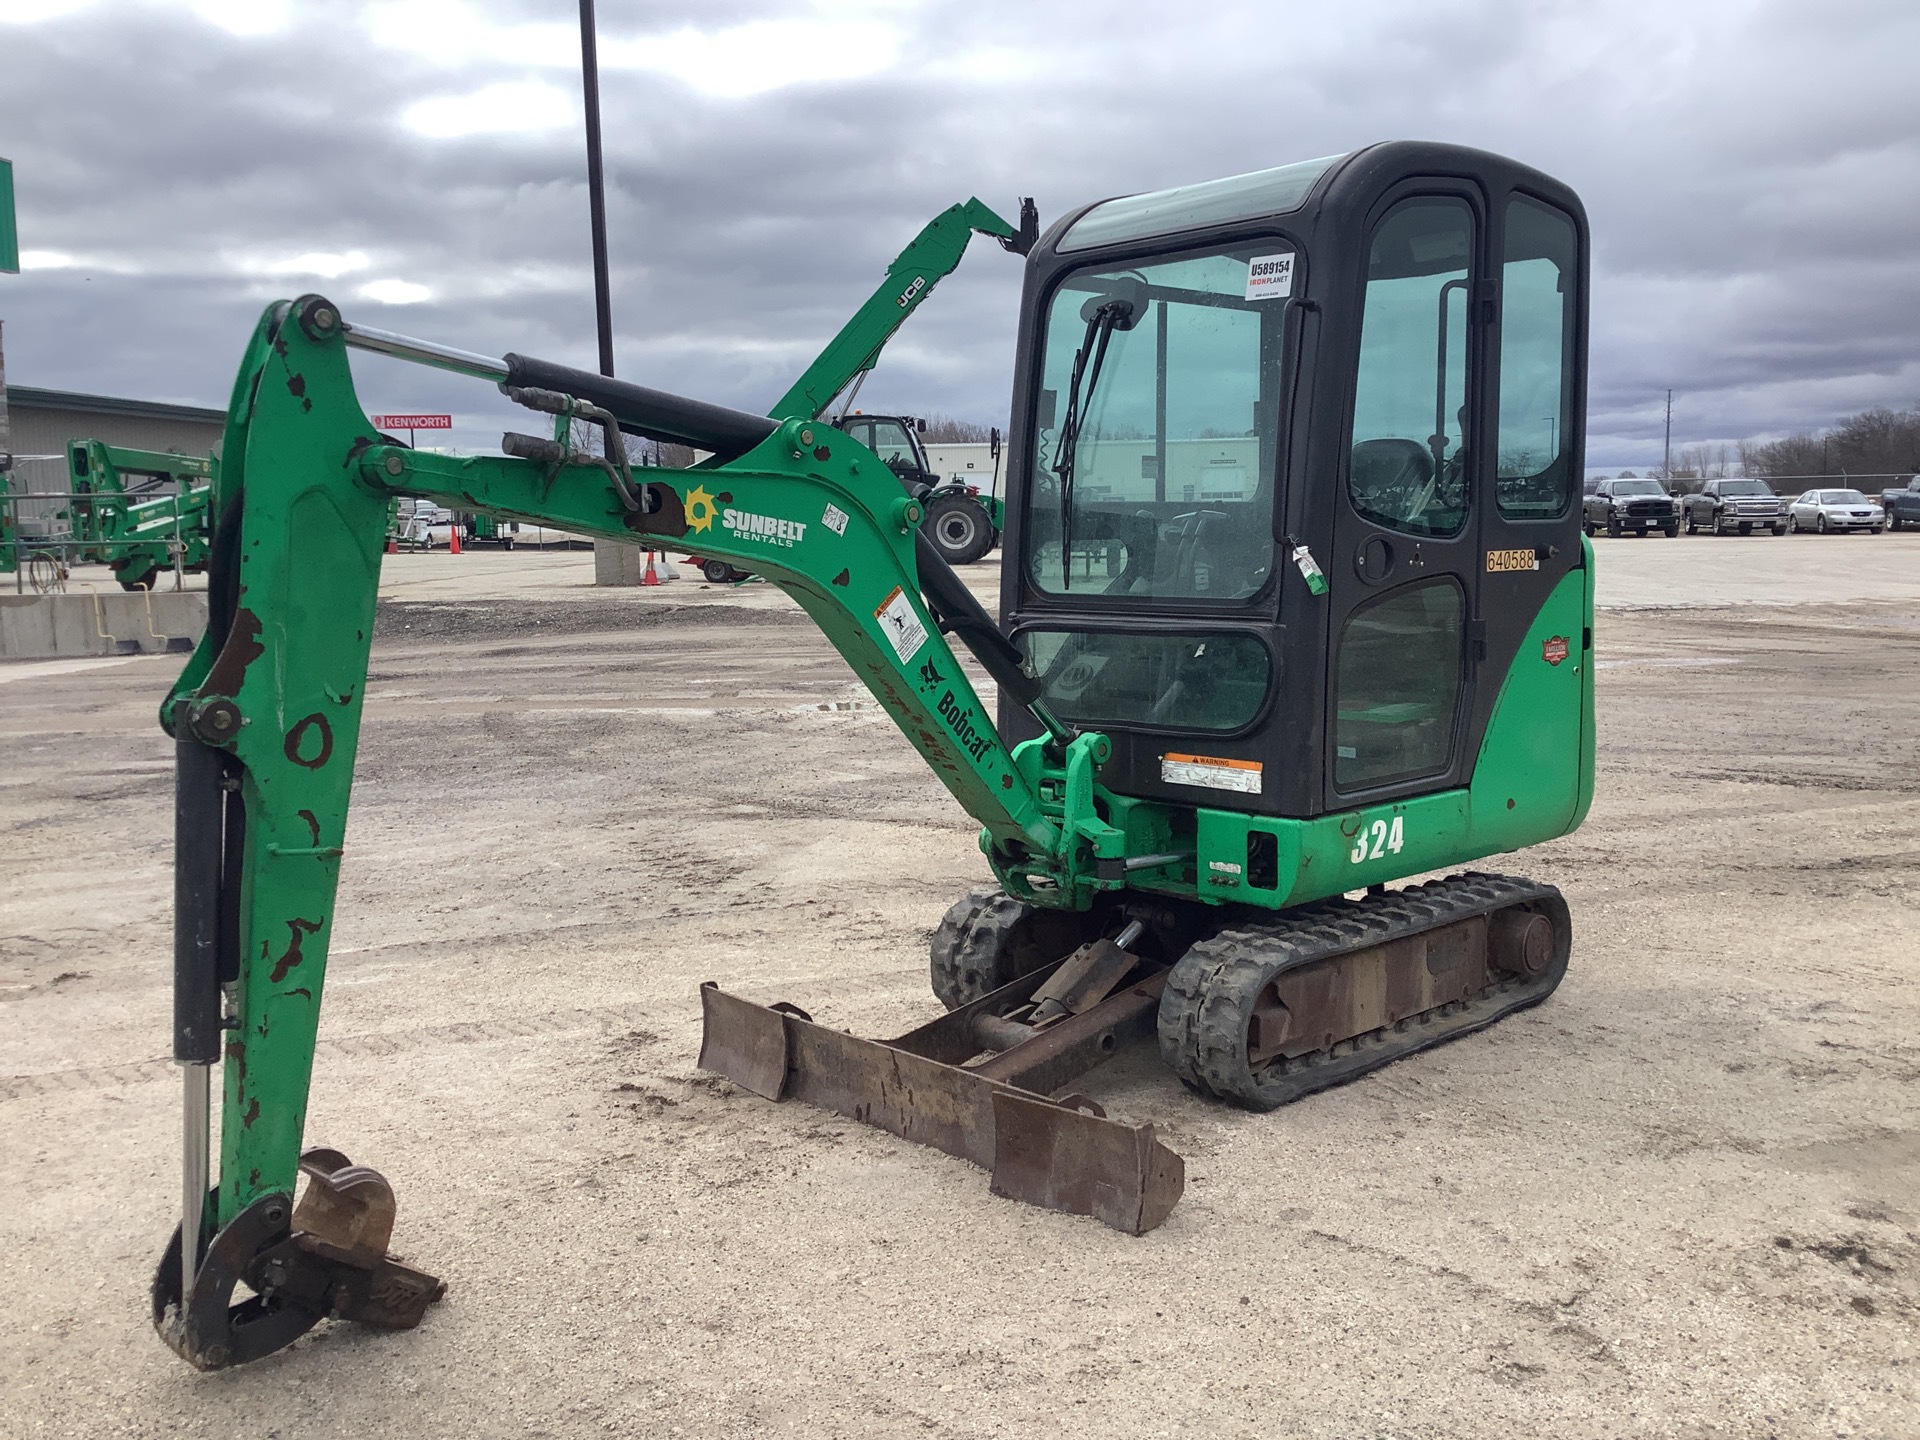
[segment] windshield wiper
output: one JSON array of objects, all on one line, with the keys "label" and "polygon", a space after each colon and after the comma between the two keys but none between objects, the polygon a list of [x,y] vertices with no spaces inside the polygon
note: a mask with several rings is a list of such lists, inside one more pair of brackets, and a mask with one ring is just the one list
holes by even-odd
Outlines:
[{"label": "windshield wiper", "polygon": [[1088,324],[1085,337],[1075,356],[1056,450],[1051,467],[1059,481],[1063,572],[1062,590],[1071,590],[1072,492],[1080,430],[1086,411],[1090,408],[1114,329],[1132,329],[1138,310],[1135,300],[1116,297],[1096,297],[1083,306],[1082,313]]}]

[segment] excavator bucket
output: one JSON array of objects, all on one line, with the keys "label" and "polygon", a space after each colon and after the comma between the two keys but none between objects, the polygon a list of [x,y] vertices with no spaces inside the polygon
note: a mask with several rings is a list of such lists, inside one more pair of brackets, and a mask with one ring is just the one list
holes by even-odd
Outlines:
[{"label": "excavator bucket", "polygon": [[1070,957],[892,1040],[868,1040],[824,1026],[793,1005],[762,1006],[703,984],[703,1041],[698,1064],[769,1100],[797,1099],[969,1161],[990,1171],[992,1193],[1065,1213],[1087,1215],[1128,1234],[1142,1234],[1165,1221],[1184,1189],[1184,1162],[1153,1135],[1153,1128],[1112,1119],[1082,1096],[1049,1097],[1124,1046],[1152,1036],[1165,969],[1039,1027],[1006,1016],[1029,1011],[1052,975],[1082,957]]},{"label": "excavator bucket", "polygon": [[[315,1148],[301,1154],[300,1169],[309,1182],[297,1208],[279,1194],[264,1195],[212,1238],[185,1289],[181,1261],[182,1232],[178,1229],[152,1281],[153,1321],[163,1340],[198,1369],[214,1370],[245,1363],[286,1346],[325,1317],[347,1319],[385,1330],[411,1329],[446,1291],[444,1283],[386,1253],[395,1217],[395,1197],[387,1179],[369,1167],[354,1165],[338,1151]],[[253,1294],[236,1303],[235,1290],[243,1286]]]}]

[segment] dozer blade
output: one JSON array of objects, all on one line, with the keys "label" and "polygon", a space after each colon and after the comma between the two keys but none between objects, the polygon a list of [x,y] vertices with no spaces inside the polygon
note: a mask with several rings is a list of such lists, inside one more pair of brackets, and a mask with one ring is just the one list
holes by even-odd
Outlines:
[{"label": "dozer blade", "polygon": [[982,1044],[982,1038],[1025,1029],[1000,1017],[1029,1001],[1055,968],[1050,966],[893,1040],[869,1040],[824,1027],[793,1005],[761,1006],[703,984],[703,1041],[698,1064],[765,1098],[801,1100],[979,1165],[991,1172],[993,1193],[1066,1213],[1088,1215],[1129,1234],[1141,1234],[1163,1223],[1184,1190],[1184,1163],[1154,1137],[1152,1127],[1113,1120],[1077,1095],[1058,1102],[1047,1097],[1127,1044],[1152,1036],[1165,970],[1006,1048],[978,1065],[962,1064],[1000,1043]]}]

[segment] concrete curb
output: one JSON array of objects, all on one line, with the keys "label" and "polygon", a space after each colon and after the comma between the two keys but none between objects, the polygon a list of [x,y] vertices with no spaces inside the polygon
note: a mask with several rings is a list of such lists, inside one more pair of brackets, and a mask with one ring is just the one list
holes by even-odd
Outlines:
[{"label": "concrete curb", "polygon": [[54,658],[190,651],[206,627],[207,599],[206,592],[101,592],[0,597],[0,658]]}]

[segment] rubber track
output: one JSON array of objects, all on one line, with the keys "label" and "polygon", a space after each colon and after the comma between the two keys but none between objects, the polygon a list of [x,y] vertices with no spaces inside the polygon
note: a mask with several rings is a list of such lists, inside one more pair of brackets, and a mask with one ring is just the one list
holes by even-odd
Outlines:
[{"label": "rubber track", "polygon": [[998,978],[1001,956],[1008,944],[1013,927],[1022,919],[1028,909],[1022,902],[996,888],[979,888],[969,892],[947,910],[930,941],[930,980],[935,994],[950,1011],[984,995],[1006,982]]},{"label": "rubber track", "polygon": [[[1469,873],[1355,901],[1321,901],[1274,918],[1231,927],[1191,947],[1173,967],[1160,1007],[1158,1025],[1162,1058],[1186,1086],[1248,1108],[1263,1111],[1356,1078],[1404,1056],[1479,1029],[1547,997],[1565,974],[1570,922],[1558,889],[1515,877]],[[1524,981],[1504,976],[1467,1002],[1445,1005],[1366,1036],[1252,1074],[1247,1059],[1247,1019],[1259,991],[1281,973],[1528,902],[1537,905],[1556,923],[1555,957],[1541,976]]]}]

